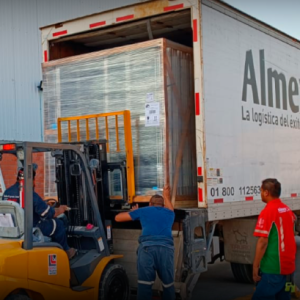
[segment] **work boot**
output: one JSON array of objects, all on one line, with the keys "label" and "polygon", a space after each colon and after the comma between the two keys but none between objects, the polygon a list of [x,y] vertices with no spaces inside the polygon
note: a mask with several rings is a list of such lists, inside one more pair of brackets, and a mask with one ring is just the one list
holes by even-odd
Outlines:
[{"label": "work boot", "polygon": [[77,250],[73,248],[69,248],[71,249],[66,250],[66,252],[68,256],[69,260],[70,260],[76,255],[77,251]]}]

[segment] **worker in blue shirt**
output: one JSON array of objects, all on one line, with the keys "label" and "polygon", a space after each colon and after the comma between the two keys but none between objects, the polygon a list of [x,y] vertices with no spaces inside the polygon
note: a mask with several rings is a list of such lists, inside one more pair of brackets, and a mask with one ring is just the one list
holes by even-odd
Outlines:
[{"label": "worker in blue shirt", "polygon": [[[76,254],[76,250],[74,248],[70,248],[67,243],[67,237],[66,232],[63,221],[56,218],[58,216],[64,213],[68,208],[64,205],[59,206],[58,208],[54,208],[46,204],[38,194],[33,190],[33,227],[38,227],[44,235],[52,238],[56,242],[60,244],[66,252],[70,260]],[[18,172],[17,179],[16,183],[6,190],[3,195],[2,200],[12,201],[16,202],[20,204],[20,182],[24,177],[23,173],[24,171],[22,167]],[[35,186],[35,177],[36,173],[33,169],[33,189]]]},{"label": "worker in blue shirt", "polygon": [[121,222],[140,220],[142,228],[142,233],[139,239],[139,247],[137,253],[138,287],[137,300],[148,300],[152,299],[152,286],[155,281],[156,275],[156,271],[161,281],[163,288],[163,300],[175,300],[174,273],[174,246],[172,234],[172,227],[175,215],[173,206],[170,200],[169,186],[164,188],[164,197],[157,195],[152,196],[148,207],[140,208],[136,206],[129,212],[123,212],[116,215],[115,220]]}]

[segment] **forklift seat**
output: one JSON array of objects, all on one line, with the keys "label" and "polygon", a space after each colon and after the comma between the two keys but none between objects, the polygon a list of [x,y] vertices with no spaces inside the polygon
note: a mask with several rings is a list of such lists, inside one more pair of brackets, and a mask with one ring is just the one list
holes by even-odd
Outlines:
[{"label": "forklift seat", "polygon": [[[0,201],[0,238],[21,238],[24,234],[24,210],[17,202],[2,200],[4,201]],[[52,241],[51,237],[44,236],[39,228],[33,228],[33,242],[43,242],[47,243]]]},{"label": "forklift seat", "polygon": [[34,227],[32,232],[33,234],[33,242],[36,243],[45,243],[50,242],[53,240],[49,237],[44,235],[43,234],[40,229],[41,228],[35,227]]},{"label": "forklift seat", "polygon": [[5,201],[0,201],[0,237],[5,238],[9,237],[10,238],[20,238],[24,233],[24,211],[22,207],[17,203],[12,201],[8,201],[4,200]]}]

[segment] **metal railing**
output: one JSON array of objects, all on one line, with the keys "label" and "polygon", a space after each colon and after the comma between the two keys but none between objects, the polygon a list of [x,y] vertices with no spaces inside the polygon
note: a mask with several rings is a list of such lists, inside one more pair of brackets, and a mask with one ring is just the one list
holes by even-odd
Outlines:
[{"label": "metal railing", "polygon": [[109,132],[109,119],[115,118],[115,126],[116,152],[121,152],[120,147],[119,130],[120,126],[119,125],[120,117],[124,116],[123,117],[125,151],[126,155],[126,164],[127,182],[128,202],[132,204],[135,193],[135,181],[134,174],[133,151],[132,144],[131,123],[130,110],[124,110],[124,111],[80,116],[76,116],[60,118],[57,119],[58,133],[58,143],[63,142],[62,123],[67,121],[68,125],[68,142],[72,142],[72,133],[71,122],[76,122],[76,132],[77,142],[81,142],[81,136],[80,134],[82,129],[81,126],[82,122],[79,121],[85,120],[85,130],[86,140],[90,140],[90,121],[94,119],[95,125],[95,137],[97,141],[100,137],[99,126],[99,120],[101,119],[105,121],[105,135],[107,143],[107,150],[108,154],[112,149],[110,149]]}]

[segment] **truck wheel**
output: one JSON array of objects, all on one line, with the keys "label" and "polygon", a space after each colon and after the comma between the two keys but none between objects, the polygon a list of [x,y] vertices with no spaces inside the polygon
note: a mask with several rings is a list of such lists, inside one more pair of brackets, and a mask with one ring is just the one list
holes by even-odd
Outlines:
[{"label": "truck wheel", "polygon": [[6,298],[4,299],[7,300],[31,300],[27,295],[23,294],[14,294],[10,295]]},{"label": "truck wheel", "polygon": [[125,269],[121,265],[117,264],[108,264],[102,274],[99,286],[99,295],[98,299],[101,300],[129,300],[129,281]]},{"label": "truck wheel", "polygon": [[245,283],[253,283],[252,272],[252,266],[253,265],[249,264],[231,263],[231,266],[232,272],[235,278],[238,282]]}]

